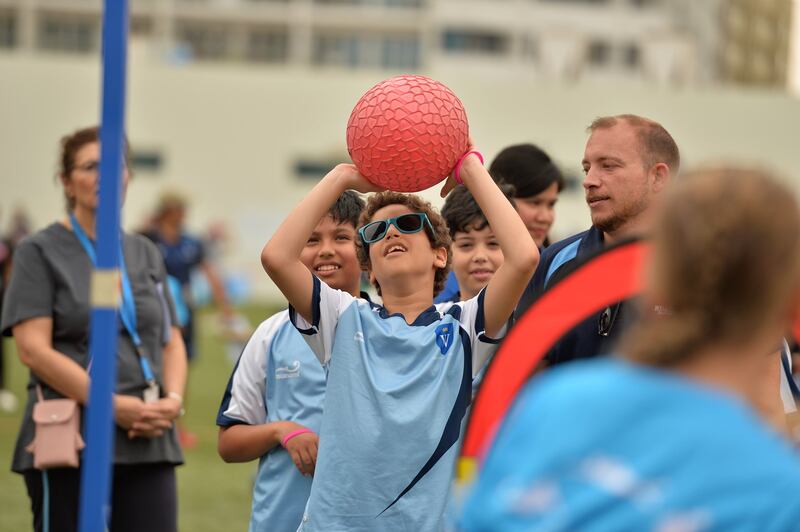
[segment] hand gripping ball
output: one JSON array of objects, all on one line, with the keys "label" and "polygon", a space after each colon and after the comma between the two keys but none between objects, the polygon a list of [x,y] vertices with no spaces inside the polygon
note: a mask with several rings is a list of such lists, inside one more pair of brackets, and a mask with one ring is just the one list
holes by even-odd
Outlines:
[{"label": "hand gripping ball", "polygon": [[363,176],[373,183],[397,192],[416,192],[430,187],[441,181],[451,173],[460,156],[467,152],[469,136],[467,117],[462,103],[450,89],[436,81],[422,76],[404,75],[385,80],[371,88],[356,104],[349,119],[346,132],[348,151],[353,162]]}]

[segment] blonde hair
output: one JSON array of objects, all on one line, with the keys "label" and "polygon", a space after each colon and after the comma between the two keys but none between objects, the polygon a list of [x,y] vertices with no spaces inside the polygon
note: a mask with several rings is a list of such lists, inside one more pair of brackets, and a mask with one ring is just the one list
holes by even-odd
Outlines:
[{"label": "blonde hair", "polygon": [[783,316],[794,302],[800,288],[800,212],[793,192],[765,172],[750,169],[718,167],[689,174],[669,192],[660,212],[653,234],[653,253],[649,281],[653,296],[669,310],[665,316],[646,316],[641,324],[630,332],[621,348],[628,358],[650,365],[669,366],[690,358],[698,350],[713,344],[733,345],[747,341]]}]

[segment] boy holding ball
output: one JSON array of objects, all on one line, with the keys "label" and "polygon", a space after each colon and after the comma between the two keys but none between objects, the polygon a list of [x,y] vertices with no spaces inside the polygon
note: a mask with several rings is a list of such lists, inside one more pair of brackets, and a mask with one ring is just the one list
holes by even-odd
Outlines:
[{"label": "boy holding ball", "polygon": [[[470,401],[472,379],[495,349],[517,301],[538,263],[538,250],[518,215],[482,165],[475,151],[465,153],[441,193],[446,195],[462,177],[496,234],[505,259],[485,289],[472,299],[454,304],[441,314],[433,305],[433,298],[443,285],[451,259],[449,230],[441,216],[417,196],[384,191],[361,176],[353,165],[341,164],[334,168],[289,215],[262,251],[262,262],[267,272],[291,303],[290,317],[329,373],[315,477],[300,531],[434,531],[443,528],[443,515],[452,479],[461,422]],[[379,193],[371,197],[361,218],[359,260],[383,299],[382,306],[326,286],[303,265],[299,256],[316,220],[346,189]]]}]

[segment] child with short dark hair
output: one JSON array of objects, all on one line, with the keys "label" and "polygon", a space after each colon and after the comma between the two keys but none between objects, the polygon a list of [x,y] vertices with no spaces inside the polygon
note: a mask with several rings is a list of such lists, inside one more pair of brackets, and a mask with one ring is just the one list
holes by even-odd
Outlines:
[{"label": "child with short dark hair", "polygon": [[[477,295],[481,289],[485,287],[498,268],[502,265],[504,258],[499,242],[489,223],[475,199],[466,187],[458,186],[448,196],[442,209],[442,214],[448,225],[452,243],[452,269],[458,283],[459,291],[449,300],[456,301],[465,301]],[[499,187],[515,207],[512,194],[513,188],[502,183]]]},{"label": "child with short dark hair", "polygon": [[[284,310],[265,320],[255,331],[241,355],[228,383],[217,418],[219,427],[218,452],[226,462],[244,462],[259,458],[261,463],[254,483],[250,531],[294,531],[300,523],[311,486],[316,459],[326,382],[326,375],[313,353],[289,320],[289,310]],[[359,293],[360,271],[355,245],[357,224],[365,202],[354,192],[348,191],[343,193],[316,226],[304,244],[299,260],[332,288],[342,290],[356,297]]]},{"label": "child with short dark hair", "polygon": [[[345,189],[376,193],[382,189],[366,180],[353,165],[338,164],[289,215],[262,251],[263,266],[292,304],[291,319],[329,372],[317,468],[308,504],[299,531],[440,531],[452,479],[462,419],[471,399],[471,380],[495,349],[517,301],[538,262],[538,250],[520,218],[471,150],[460,159],[460,174],[496,232],[505,260],[484,290],[468,301],[455,303],[442,313],[433,306],[433,298],[445,280],[450,260],[449,235],[442,217],[416,196],[383,191],[369,199],[359,231],[359,255],[373,282],[380,290],[384,305],[377,305],[330,288],[302,266],[301,248],[313,226],[309,220],[317,219]],[[457,173],[446,182],[441,194],[446,195],[456,184]]]}]

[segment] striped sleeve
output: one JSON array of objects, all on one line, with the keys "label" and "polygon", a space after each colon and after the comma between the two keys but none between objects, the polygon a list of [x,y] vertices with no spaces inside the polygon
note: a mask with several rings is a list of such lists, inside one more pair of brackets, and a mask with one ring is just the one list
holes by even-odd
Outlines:
[{"label": "striped sleeve", "polygon": [[216,422],[218,426],[229,426],[237,424],[247,424],[251,425],[262,424],[267,421],[267,407],[265,402],[270,348],[273,340],[280,329],[289,324],[288,311],[283,311],[274,315],[260,324],[247,343],[231,375],[219,409]]}]

